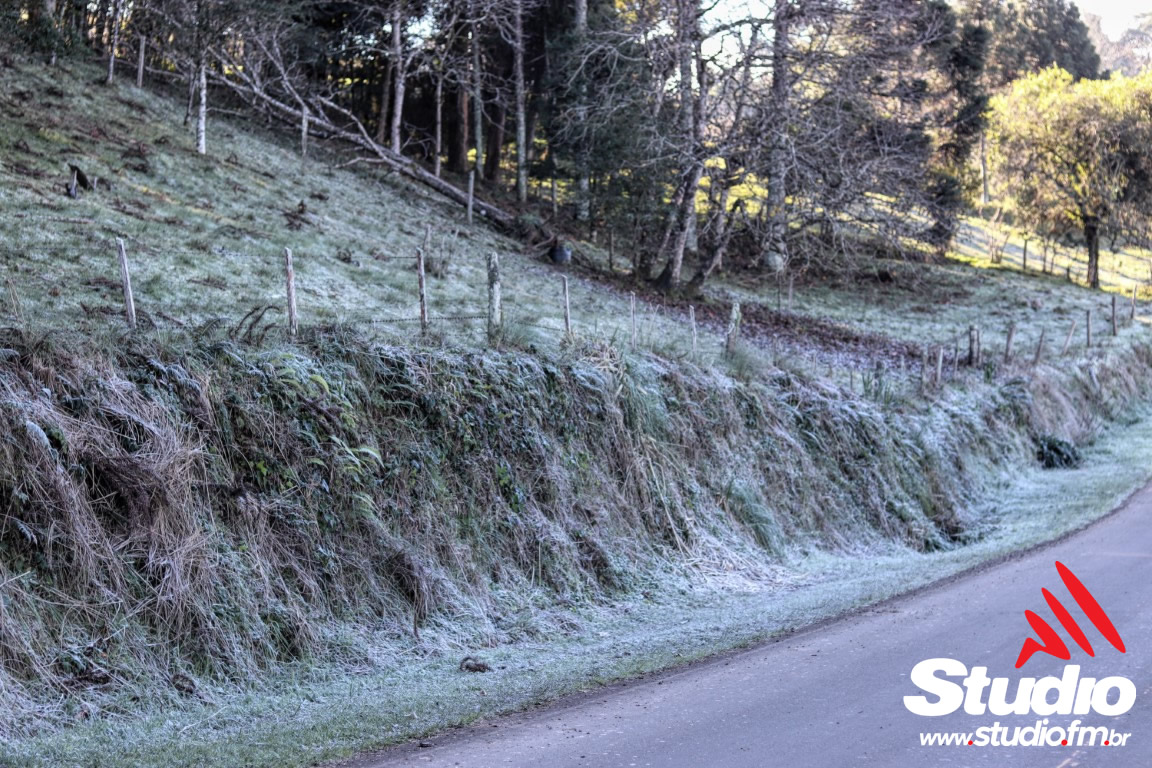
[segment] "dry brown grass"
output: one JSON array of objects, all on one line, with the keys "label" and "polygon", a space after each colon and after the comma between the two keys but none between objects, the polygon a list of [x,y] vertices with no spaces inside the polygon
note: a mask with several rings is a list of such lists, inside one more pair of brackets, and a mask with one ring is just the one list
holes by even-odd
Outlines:
[{"label": "dry brown grass", "polygon": [[[750,381],[597,343],[575,342],[556,355],[383,346],[346,330],[310,330],[301,346],[245,344],[222,329],[194,341],[141,336],[107,340],[9,330],[0,335],[0,554],[0,696],[6,737],[194,698],[209,702],[213,690],[252,685],[278,664],[308,658],[357,666],[376,663],[367,630],[434,652],[496,644],[562,630],[568,620],[553,610],[676,578],[765,582],[795,553],[817,548],[851,552],[896,545],[922,550],[955,548],[979,534],[986,521],[971,516],[968,503],[997,472],[1033,460],[1039,434],[1084,442],[1146,395],[1152,353],[1145,344],[1061,371],[967,383],[970,391],[949,390],[927,410],[921,401],[855,394],[804,374],[772,368]],[[508,621],[532,606],[533,622]]]}]

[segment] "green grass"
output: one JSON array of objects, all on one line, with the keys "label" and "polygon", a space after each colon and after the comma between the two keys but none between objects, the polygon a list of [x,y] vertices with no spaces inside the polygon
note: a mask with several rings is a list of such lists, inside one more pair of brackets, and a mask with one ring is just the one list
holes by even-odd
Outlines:
[{"label": "green grass", "polygon": [[[0,529],[0,750],[0,762],[36,765],[302,765],[709,654],[881,598],[1090,520],[1147,475],[1149,427],[1130,418],[1149,392],[1150,347],[1144,312],[1114,340],[1097,326],[1097,346],[1054,358],[1070,319],[1108,308],[1108,296],[1062,281],[954,262],[926,267],[879,262],[797,285],[797,314],[916,344],[943,344],[977,322],[993,361],[1008,323],[1018,323],[1016,364],[961,372],[943,388],[920,392],[913,373],[882,372],[859,388],[861,358],[809,355],[823,346],[816,336],[780,348],[763,328],[720,364],[722,321],[700,322],[700,352],[692,358],[685,312],[640,300],[638,349],[632,350],[628,293],[570,272],[575,341],[562,343],[561,272],[418,187],[345,162],[335,146],[306,163],[272,132],[239,121],[212,120],[208,158],[194,153],[178,100],[127,85],[97,86],[98,71],[71,61],[55,72],[18,60],[0,96],[0,236],[4,239],[0,358],[0,499],[21,524]],[[483,320],[439,320],[420,338],[412,257],[431,225],[431,253],[448,267],[428,282],[433,315],[459,317],[485,313],[485,256],[501,253],[508,329],[504,350],[483,349]],[[231,331],[254,307],[283,305],[282,248],[294,250],[303,335],[290,345],[276,329],[247,338]],[[775,285],[731,275],[708,286],[701,307],[722,314],[731,299],[775,305]],[[1083,469],[1040,473],[1033,461],[1037,439],[1071,439],[1091,456]],[[114,239],[126,240],[143,329],[124,335]],[[62,193],[69,161],[110,184],[73,201]],[[479,648],[498,668],[490,677],[455,674],[458,657]],[[1028,364],[1042,329],[1050,346],[1039,368]],[[196,680],[195,698],[172,689],[174,673]],[[875,282],[876,266],[894,273],[894,282]]]},{"label": "green grass", "polygon": [[942,553],[912,554],[900,547],[863,554],[814,553],[796,557],[771,581],[724,578],[723,588],[687,581],[655,598],[623,597],[580,611],[569,635],[482,651],[495,670],[483,675],[458,672],[455,657],[412,659],[401,666],[349,674],[347,669],[301,665],[273,684],[274,692],[256,692],[137,721],[107,720],[0,750],[0,756],[14,767],[99,765],[105,768],[189,768],[203,765],[306,766],[426,735],[500,713],[528,709],[563,694],[594,689],[614,680],[635,677],[740,647],[882,600],[1076,529],[1108,513],[1152,475],[1152,420],[1142,419],[1137,425],[1109,433],[1092,448],[1083,467],[1061,470],[1029,470],[999,484],[987,513],[1000,521],[994,532],[972,545]]},{"label": "green grass", "polygon": [[[274,304],[281,322],[285,303],[283,248],[293,250],[301,324],[352,323],[370,327],[381,338],[410,342],[418,337],[419,302],[414,257],[430,231],[428,259],[446,263],[443,275],[428,278],[430,314],[455,318],[484,316],[487,308],[486,256],[500,253],[506,321],[521,340],[554,346],[563,336],[562,273],[483,225],[467,227],[463,210],[416,185],[372,171],[342,168],[347,159],[334,148],[317,160],[302,161],[295,149],[259,127],[222,119],[210,121],[209,156],[197,156],[178,101],[121,82],[111,87],[93,84],[95,70],[71,62],[54,71],[26,62],[6,74],[11,84],[2,100],[11,117],[0,126],[0,260],[7,276],[0,295],[0,320],[95,330],[119,327],[123,313],[115,239],[126,240],[138,310],[146,324],[166,329],[196,328],[218,317],[231,326],[256,306]],[[575,332],[600,337],[631,337],[629,297],[574,276],[570,286]],[[684,323],[642,303],[637,321],[641,345],[687,348],[690,335]],[[469,346],[483,339],[483,319],[433,321],[433,331]],[[99,181],[97,190],[73,200],[63,194],[71,162]],[[719,350],[720,337],[701,328],[702,344],[712,356]]]}]

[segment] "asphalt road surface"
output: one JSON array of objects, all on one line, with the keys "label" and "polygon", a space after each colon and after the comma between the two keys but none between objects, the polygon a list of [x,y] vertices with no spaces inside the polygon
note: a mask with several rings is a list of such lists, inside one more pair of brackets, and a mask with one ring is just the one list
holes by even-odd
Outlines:
[{"label": "asphalt road surface", "polygon": [[[538,766],[551,768],[656,766],[662,768],[721,768],[883,766],[890,768],[993,766],[999,768],[1152,767],[1152,536],[1152,485],[1133,496],[1120,511],[1084,531],[1055,544],[853,616],[752,649],[650,679],[567,700],[552,708],[487,722],[427,741],[431,746],[404,745],[363,759],[356,768],[390,768],[394,766]],[[1129,734],[1124,745],[1011,747],[967,745],[921,746],[921,732],[971,732],[982,726],[1032,726],[1040,717],[955,714],[938,717],[915,716],[904,707],[903,696],[923,693],[908,678],[914,664],[937,656],[957,659],[969,667],[986,665],[989,677],[1008,677],[1010,700],[1021,677],[1061,676],[1066,664],[1080,664],[1082,677],[1124,676],[1136,684],[1136,704],[1125,715],[1050,716],[1051,725],[1066,726],[1073,720]],[[1124,641],[1126,653],[1116,651],[1080,609],[1054,567],[1057,559],[1069,567],[1100,603]],[[1027,608],[1046,620],[1068,646],[1070,662],[1038,653],[1019,670],[1013,668],[1026,637],[1036,637],[1023,614]],[[1040,591],[1046,587],[1068,609],[1096,653],[1089,657],[1061,625]]]}]

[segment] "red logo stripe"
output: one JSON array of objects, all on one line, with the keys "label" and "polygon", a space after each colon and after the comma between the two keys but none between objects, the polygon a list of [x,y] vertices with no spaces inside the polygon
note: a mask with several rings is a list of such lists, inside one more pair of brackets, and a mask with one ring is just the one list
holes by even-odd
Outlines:
[{"label": "red logo stripe", "polygon": [[1045,587],[1042,592],[1048,604],[1052,609],[1060,623],[1072,636],[1078,645],[1090,656],[1094,657],[1094,651],[1086,636],[1067,610]]},{"label": "red logo stripe", "polygon": [[1057,560],[1055,565],[1064,583],[1077,603],[1093,624],[1115,648],[1122,653],[1127,651],[1120,635],[1105,612],[1089,591],[1069,569]]},{"label": "red logo stripe", "polygon": [[1033,638],[1026,639],[1014,667],[1020,668],[1037,652],[1042,652],[1063,660],[1068,660],[1072,657],[1066,645],[1046,621],[1030,610],[1025,610],[1025,616],[1032,628],[1038,635],[1043,644],[1039,643]]},{"label": "red logo stripe", "polygon": [[[1103,609],[1088,590],[1070,569],[1057,560],[1055,564],[1062,580],[1077,604],[1101,634],[1121,653],[1127,652],[1122,638]],[[1026,638],[1015,665],[1019,669],[1036,653],[1044,653],[1062,660],[1069,660],[1071,656],[1067,646],[1047,622],[1033,611],[1025,610],[1025,618],[1040,640]],[[1092,647],[1083,631],[1060,601],[1044,588],[1042,594],[1062,626],[1069,632],[1080,648],[1091,656],[1095,656]]]}]

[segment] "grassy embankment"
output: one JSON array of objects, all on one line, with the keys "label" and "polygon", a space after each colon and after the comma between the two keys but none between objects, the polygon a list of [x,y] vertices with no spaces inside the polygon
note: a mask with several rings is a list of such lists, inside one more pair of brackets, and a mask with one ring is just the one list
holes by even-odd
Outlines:
[{"label": "grassy embankment", "polygon": [[[845,357],[819,337],[783,349],[754,341],[732,362],[718,358],[720,336],[707,326],[699,355],[686,355],[690,334],[680,314],[644,309],[641,345],[629,346],[627,297],[574,280],[575,340],[558,341],[558,274],[416,188],[311,161],[243,126],[214,123],[214,155],[192,153],[175,102],[130,88],[94,86],[95,71],[73,64],[52,76],[17,60],[0,93],[0,231],[5,237],[4,331],[0,339],[0,711],[0,760],[33,764],[304,764],[718,650],[850,608],[1086,521],[1143,478],[1150,443],[1142,426],[1090,447],[1110,424],[1128,423],[1147,394],[1152,350],[1142,314],[1118,336],[1031,369],[1026,359],[959,372],[943,390],[920,393],[879,342],[863,340]],[[793,327],[816,315],[907,342],[941,341],[975,314],[1055,327],[1104,299],[1073,285],[956,265],[913,269],[890,265],[898,280],[862,290],[854,281],[802,286]],[[480,346],[481,324],[440,323],[440,335],[421,339],[409,324],[347,325],[338,321],[415,317],[415,279],[409,259],[428,221],[448,263],[432,289],[434,313],[481,315],[484,254],[501,251],[513,325],[501,350]],[[252,307],[281,304],[280,247],[296,251],[305,329],[299,342],[238,325]],[[113,241],[128,240],[145,328],[131,337],[120,331]],[[1058,439],[1089,450],[1084,469],[1041,472],[1035,456]],[[62,194],[69,161],[112,183],[74,202]],[[453,675],[456,657],[480,648],[503,666],[489,679]],[[710,301],[755,300],[763,289],[720,283]],[[880,364],[857,390],[846,387],[845,371],[873,355]],[[1060,488],[1068,506],[1034,505]]]}]

